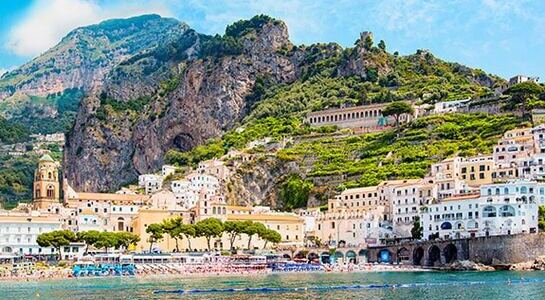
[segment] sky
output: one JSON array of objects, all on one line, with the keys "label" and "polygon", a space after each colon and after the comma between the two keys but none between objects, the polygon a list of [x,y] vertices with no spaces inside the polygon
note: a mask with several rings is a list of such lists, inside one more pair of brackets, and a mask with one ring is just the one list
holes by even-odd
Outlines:
[{"label": "sky", "polygon": [[352,46],[362,31],[372,31],[377,41],[383,38],[389,52],[398,51],[402,54],[412,54],[418,49],[428,49],[438,57],[481,69],[506,78],[519,74],[538,76],[545,82],[545,17],[545,1],[533,0],[348,0],[188,0],[15,0],[2,2],[0,6],[0,73],[13,69],[37,56],[56,44],[71,30],[77,27],[97,23],[106,19],[128,17],[148,13],[155,13],[183,21],[199,32],[208,34],[223,33],[226,26],[240,19],[246,19],[258,14],[266,14],[286,22],[288,26],[291,40],[296,44],[310,44],[318,42],[336,42],[345,47]]}]

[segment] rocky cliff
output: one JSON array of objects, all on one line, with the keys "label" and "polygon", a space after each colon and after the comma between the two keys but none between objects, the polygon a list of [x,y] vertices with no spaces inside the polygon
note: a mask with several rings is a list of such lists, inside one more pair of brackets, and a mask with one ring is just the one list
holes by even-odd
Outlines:
[{"label": "rocky cliff", "polygon": [[[19,118],[26,114],[36,118],[58,118],[59,108],[54,101],[43,101],[43,105],[38,105],[36,99],[41,99],[70,90],[77,89],[87,93],[91,93],[100,90],[106,77],[115,66],[135,55],[156,48],[160,43],[174,40],[183,35],[189,29],[187,25],[174,19],[161,18],[157,15],[146,15],[134,18],[105,21],[99,24],[75,29],[62,39],[59,44],[29,62],[14,70],[3,75],[0,79],[0,114],[8,118]],[[69,101],[79,102],[80,97],[75,97]]]},{"label": "rocky cliff", "polygon": [[[107,21],[96,25],[76,29],[65,37],[58,45],[27,64],[3,76],[0,80],[0,114],[36,130],[48,122],[29,123],[46,114],[52,123],[62,119],[63,128],[70,128],[63,163],[66,176],[75,189],[83,191],[102,191],[113,190],[126,183],[136,181],[137,175],[158,170],[168,149],[188,151],[241,125],[246,126],[270,117],[286,123],[278,136],[294,134],[288,130],[307,112],[336,105],[349,105],[418,98],[428,102],[487,94],[501,79],[458,64],[441,61],[425,50],[406,57],[388,53],[383,42],[377,48],[368,37],[370,33],[363,33],[354,48],[344,48],[334,43],[295,47],[290,41],[286,24],[266,16],[258,16],[229,25],[223,35],[201,35],[180,21],[150,15],[127,19]],[[230,198],[245,198],[257,203],[266,197],[270,203],[277,201],[277,186],[287,172],[300,172],[292,166],[270,161],[255,173],[240,170],[232,182],[232,186],[240,186]],[[249,142],[248,138],[222,145],[223,149]]]},{"label": "rocky cliff", "polygon": [[[167,67],[167,71],[150,73],[144,78],[131,72],[128,82],[114,75],[104,83],[105,88],[99,95],[95,94],[84,99],[73,130],[69,136],[65,156],[66,175],[73,186],[79,190],[105,190],[117,188],[119,184],[136,179],[137,175],[155,170],[162,164],[165,152],[171,148],[187,150],[212,138],[233,127],[244,116],[246,109],[245,98],[252,90],[257,77],[265,77],[276,83],[288,83],[295,80],[298,63],[290,56],[278,53],[278,49],[291,47],[286,26],[282,22],[270,20],[235,38],[241,48],[239,55],[199,56],[203,36],[196,36],[184,49],[185,55],[175,55],[160,64]],[[113,102],[132,103],[135,97],[149,97],[145,105],[135,114],[126,110],[117,112],[103,100],[111,98]],[[138,69],[139,59],[134,59],[132,63],[125,63],[113,71],[118,75],[121,69]],[[96,117],[98,111],[106,111],[106,117],[102,120]]]}]

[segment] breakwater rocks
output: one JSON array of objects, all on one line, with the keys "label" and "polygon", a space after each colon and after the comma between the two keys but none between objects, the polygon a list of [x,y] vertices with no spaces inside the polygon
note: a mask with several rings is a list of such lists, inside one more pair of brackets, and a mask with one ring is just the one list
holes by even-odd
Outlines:
[{"label": "breakwater rocks", "polygon": [[440,268],[441,270],[452,271],[492,271],[499,270],[522,271],[532,271],[536,270],[543,271],[545,270],[545,256],[541,256],[536,259],[524,262],[511,264],[503,263],[497,260],[493,261],[492,265],[487,265],[480,263],[475,262],[468,260],[457,261],[447,266]]},{"label": "breakwater rocks", "polygon": [[545,270],[545,256],[541,256],[531,261],[514,264],[509,265],[509,266],[508,270],[519,271],[540,270]]},{"label": "breakwater rocks", "polygon": [[492,271],[496,270],[494,267],[486,265],[468,260],[463,260],[461,261],[457,261],[453,263],[446,267],[445,266],[445,270],[452,271]]}]

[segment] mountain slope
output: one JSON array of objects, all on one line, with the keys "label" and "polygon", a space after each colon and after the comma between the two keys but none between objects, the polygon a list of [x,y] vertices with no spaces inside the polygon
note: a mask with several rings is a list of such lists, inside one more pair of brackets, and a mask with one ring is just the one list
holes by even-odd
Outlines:
[{"label": "mountain slope", "polygon": [[[100,89],[104,79],[113,67],[117,65],[122,61],[139,53],[156,47],[163,41],[169,41],[177,38],[188,30],[188,26],[174,19],[166,19],[156,15],[145,15],[133,18],[105,21],[99,24],[76,29],[71,32],[57,45],[31,61],[16,69],[3,75],[0,80],[0,115],[9,119],[14,118],[20,123],[30,126],[33,131],[44,131],[32,125],[40,119],[45,123],[51,122],[56,123],[63,119],[59,126],[55,126],[45,131],[53,131],[67,128],[62,123],[72,123],[79,103],[84,94]],[[63,101],[76,106],[69,111],[75,113],[66,115],[54,97],[64,97]],[[75,93],[74,90],[79,90],[83,93]]]},{"label": "mountain slope", "polygon": [[[78,29],[65,37],[61,43],[25,66],[2,77],[0,81],[0,113],[21,123],[30,122],[18,116],[36,106],[53,120],[63,119],[73,127],[68,136],[64,160],[65,175],[77,190],[106,191],[135,180],[139,174],[154,171],[164,162],[165,152],[188,163],[225,153],[229,148],[240,148],[250,141],[266,137],[280,138],[308,134],[312,129],[302,125],[302,117],[310,111],[343,105],[363,104],[408,99],[431,103],[436,101],[490,95],[495,86],[504,83],[503,79],[458,64],[443,61],[424,50],[408,56],[388,53],[383,42],[375,46],[370,33],[364,33],[353,48],[343,48],[335,43],[295,46],[289,41],[286,24],[264,15],[237,22],[227,27],[224,35],[209,36],[198,33],[178,21],[154,16],[144,16],[125,20],[116,20]],[[77,95],[79,107],[74,122],[69,122],[76,114],[75,109],[66,109],[70,114],[65,118],[58,106],[68,91]],[[202,149],[208,149],[205,155],[195,155],[191,149],[207,143]],[[221,140],[209,140],[224,136]]]}]

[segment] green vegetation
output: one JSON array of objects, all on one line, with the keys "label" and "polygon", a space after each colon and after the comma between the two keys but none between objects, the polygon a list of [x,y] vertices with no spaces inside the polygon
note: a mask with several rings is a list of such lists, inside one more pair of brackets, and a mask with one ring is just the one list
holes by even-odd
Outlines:
[{"label": "green vegetation", "polygon": [[61,258],[61,247],[68,246],[71,242],[75,242],[77,240],[76,236],[72,231],[68,230],[57,230],[49,232],[40,234],[37,238],[37,244],[41,247],[52,247],[56,249],[59,261]]},{"label": "green vegetation", "polygon": [[33,175],[39,158],[37,155],[26,155],[22,157],[12,157],[5,155],[7,156],[0,156],[0,202],[4,208],[9,209],[15,207],[18,202],[27,202],[31,200],[32,196]]},{"label": "green vegetation", "polygon": [[392,116],[395,118],[395,123],[396,129],[400,130],[399,129],[400,124],[399,119],[401,116],[405,114],[410,115],[414,113],[414,109],[411,104],[401,101],[396,101],[391,103],[384,107],[382,113],[385,117]]},{"label": "green vegetation", "polygon": [[538,211],[538,227],[540,231],[545,231],[545,206],[541,205],[543,206],[539,206]]},{"label": "green vegetation", "polygon": [[210,242],[212,238],[220,238],[224,230],[222,222],[216,218],[208,218],[203,220],[199,221],[195,224],[196,236],[198,237],[202,237],[206,238],[208,251],[212,250]]},{"label": "green vegetation", "polygon": [[421,178],[427,173],[430,164],[454,155],[468,156],[483,153],[490,153],[499,136],[504,132],[524,123],[514,116],[504,115],[472,114],[447,114],[420,118],[402,128],[398,138],[393,130],[356,136],[337,138],[333,136],[301,142],[292,147],[281,150],[276,154],[279,158],[288,161],[295,161],[302,165],[313,165],[307,176],[315,176],[346,175],[353,179],[345,183],[341,188],[349,187],[377,185],[382,180],[401,178]]},{"label": "green vegetation", "polygon": [[286,178],[286,179],[280,186],[279,199],[284,203],[284,207],[286,210],[290,210],[298,208],[306,207],[310,192],[314,186],[312,182],[301,179],[300,174],[292,174]]},{"label": "green vegetation", "polygon": [[28,140],[30,132],[23,126],[19,124],[15,124],[0,117],[0,144],[11,144],[21,142]]},{"label": "green vegetation", "polygon": [[262,223],[250,221],[230,221],[222,222],[218,219],[214,218],[208,218],[200,221],[195,224],[182,224],[182,217],[173,217],[175,218],[163,220],[161,224],[151,224],[146,228],[146,232],[150,234],[148,241],[150,244],[150,252],[154,243],[160,241],[165,233],[170,235],[176,242],[176,251],[179,251],[178,242],[183,237],[187,238],[189,250],[191,251],[191,239],[197,237],[202,237],[206,238],[208,251],[211,251],[211,238],[221,238],[225,232],[229,239],[231,251],[235,250],[234,245],[236,238],[245,233],[248,237],[247,249],[252,249],[251,242],[253,236],[258,235],[264,242],[264,248],[270,243],[278,244],[281,240],[281,235],[274,230],[266,228]]},{"label": "green vegetation", "polygon": [[272,18],[266,15],[261,14],[253,17],[248,20],[240,20],[226,27],[225,34],[226,36],[237,37],[241,37],[254,32],[261,30],[262,27],[268,23],[279,22]]},{"label": "green vegetation", "polygon": [[[83,91],[79,89],[67,89],[65,91],[49,95],[45,97],[32,96],[21,99],[9,99],[0,103],[0,113],[10,117],[9,122],[25,128],[25,133],[40,133],[45,134],[59,132],[68,132],[71,128],[75,119],[79,106],[79,104],[84,95]],[[51,113],[51,110],[56,110],[56,115]]]},{"label": "green vegetation", "polygon": [[163,239],[164,233],[164,229],[161,224],[150,224],[146,229],[146,233],[150,234],[149,235],[147,242],[151,243],[150,244],[149,252],[152,252],[153,244],[158,242]]},{"label": "green vegetation", "polygon": [[169,236],[175,240],[176,252],[180,252],[179,245],[179,239],[180,241],[183,237],[182,228],[183,223],[183,219],[180,217],[175,217],[175,218],[163,220],[162,224],[161,225],[163,229],[163,231],[169,235]]},{"label": "green vegetation", "polygon": [[413,226],[411,229],[411,237],[418,240],[422,238],[423,234],[423,229],[420,223],[420,216],[416,216],[413,222]]},{"label": "green vegetation", "polygon": [[104,92],[100,97],[100,106],[96,112],[96,118],[102,121],[105,121],[114,116],[126,116],[133,121],[137,119],[144,110],[145,107],[150,103],[151,99],[150,97],[142,97],[128,101],[120,101],[113,99],[109,98]]},{"label": "green vegetation", "polygon": [[77,232],[77,235],[68,230],[58,230],[40,234],[37,238],[37,242],[40,247],[51,247],[55,248],[60,260],[61,247],[67,246],[72,242],[85,242],[86,246],[85,254],[91,245],[98,249],[104,248],[107,253],[108,248],[113,248],[117,249],[124,248],[126,251],[130,244],[135,244],[139,241],[139,237],[129,232],[99,232],[94,230]]},{"label": "green vegetation", "polygon": [[540,98],[545,92],[545,88],[540,85],[530,81],[529,81],[514,85],[507,90],[507,94],[511,95],[510,103],[509,104],[510,108],[518,108],[524,116],[527,112],[528,108],[541,108],[545,107],[545,101]]}]

